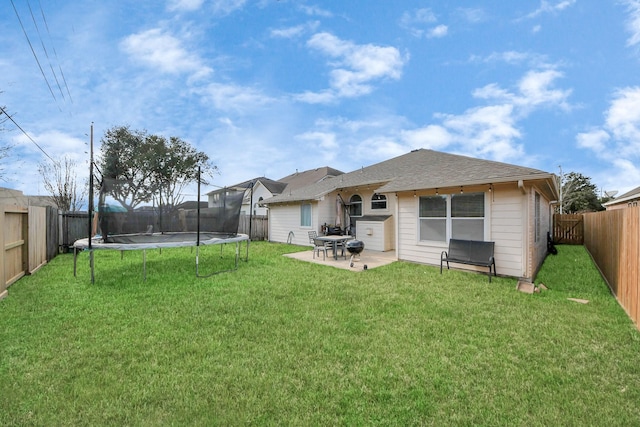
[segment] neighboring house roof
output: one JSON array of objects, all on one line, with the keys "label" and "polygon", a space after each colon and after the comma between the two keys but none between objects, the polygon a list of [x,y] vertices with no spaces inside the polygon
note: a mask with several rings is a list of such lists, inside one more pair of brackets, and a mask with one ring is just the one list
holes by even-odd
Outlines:
[{"label": "neighboring house roof", "polygon": [[278,182],[287,184],[286,191],[291,191],[317,183],[329,178],[330,178],[344,174],[345,173],[339,170],[326,166],[301,172],[296,171],[295,173],[280,179]]},{"label": "neighboring house roof", "polygon": [[273,194],[279,194],[287,185],[277,181],[275,181],[265,177],[258,177],[248,180],[244,181],[240,183],[208,192],[207,195],[219,193],[228,189],[246,189],[250,188],[252,183],[256,183],[259,182]]},{"label": "neighboring house roof", "polygon": [[[198,208],[198,202],[196,201],[186,201],[176,205],[177,210],[178,209],[192,210]],[[200,208],[207,208],[208,206],[208,202],[201,202],[203,201],[199,202]]]},{"label": "neighboring house roof", "polygon": [[614,199],[603,204],[604,207],[608,206],[625,203],[635,200],[640,199],[640,186],[639,186],[621,195]]},{"label": "neighboring house roof", "polygon": [[[553,174],[539,170],[510,164],[424,149],[419,149],[403,155],[313,184],[296,189],[287,188],[282,194],[263,201],[263,203],[276,203],[319,199],[330,192],[344,188],[354,188],[366,186],[374,187],[374,192],[385,193],[492,183],[509,182],[524,180],[551,180]],[[554,197],[558,196],[555,185],[550,190]]]}]

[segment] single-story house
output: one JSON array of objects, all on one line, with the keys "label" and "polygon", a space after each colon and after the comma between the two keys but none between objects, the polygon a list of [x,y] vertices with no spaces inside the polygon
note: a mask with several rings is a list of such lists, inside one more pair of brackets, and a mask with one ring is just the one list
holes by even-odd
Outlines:
[{"label": "single-story house", "polygon": [[640,199],[640,186],[619,196],[618,197],[603,204],[606,210],[610,210],[621,209],[629,207],[635,207],[639,205]]},{"label": "single-story house", "polygon": [[553,205],[557,203],[559,191],[555,174],[526,167],[424,149],[419,149],[398,157],[274,196],[262,202],[269,207],[269,235],[271,241],[309,245],[308,231],[322,232],[326,226],[340,226],[365,243],[365,250],[395,251],[396,259],[439,266],[441,252],[447,249],[449,238],[494,241],[496,266],[499,275],[533,279],[547,254],[547,234],[551,229]]}]

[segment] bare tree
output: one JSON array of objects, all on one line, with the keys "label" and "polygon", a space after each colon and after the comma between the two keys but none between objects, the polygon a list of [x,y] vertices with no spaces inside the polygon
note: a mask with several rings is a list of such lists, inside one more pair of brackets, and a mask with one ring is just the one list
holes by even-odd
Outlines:
[{"label": "bare tree", "polygon": [[[6,143],[0,137],[0,161],[8,157],[13,146]],[[4,107],[0,107],[0,134],[6,132],[5,124],[10,118]],[[0,163],[0,180],[4,178],[4,168]]]},{"label": "bare tree", "polygon": [[75,161],[65,156],[61,161],[55,162],[43,162],[38,165],[38,171],[43,179],[45,190],[49,193],[52,200],[60,210],[69,211],[75,211],[80,210],[88,191],[85,184],[80,188],[75,170],[76,165]]}]

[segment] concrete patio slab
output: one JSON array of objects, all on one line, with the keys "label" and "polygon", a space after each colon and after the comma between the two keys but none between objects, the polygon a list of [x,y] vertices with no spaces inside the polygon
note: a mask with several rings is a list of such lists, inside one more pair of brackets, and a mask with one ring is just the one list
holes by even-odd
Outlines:
[{"label": "concrete patio slab", "polygon": [[285,256],[302,261],[309,262],[352,271],[363,271],[365,265],[370,269],[389,264],[397,260],[396,251],[389,251],[383,252],[367,250],[365,249],[360,255],[355,257],[354,262],[354,266],[350,268],[350,253],[346,253],[346,258],[339,256],[337,260],[334,259],[333,255],[330,251],[325,260],[322,253],[314,258],[312,250],[287,254]]}]

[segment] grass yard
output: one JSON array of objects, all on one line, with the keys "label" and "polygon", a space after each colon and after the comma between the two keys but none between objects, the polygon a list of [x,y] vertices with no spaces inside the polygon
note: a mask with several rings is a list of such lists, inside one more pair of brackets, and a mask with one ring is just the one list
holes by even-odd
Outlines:
[{"label": "grass yard", "polygon": [[[513,426],[586,425],[640,426],[640,333],[615,301],[583,247],[559,246],[559,255],[547,259],[536,283],[542,281],[551,289],[533,296],[515,291],[516,279],[498,278],[488,284],[487,276],[451,270],[440,275],[438,268],[401,262],[358,273],[310,264],[280,256],[304,248],[256,241],[251,244],[249,263],[241,263],[238,271],[201,279],[195,277],[194,254],[189,248],[147,252],[147,281],[142,282],[141,252],[96,252],[96,284],[90,283],[87,253],[79,256],[78,277],[73,277],[73,256],[61,255],[32,276],[21,279],[9,289],[9,297],[0,302],[0,425],[323,425],[504,425]],[[200,255],[201,274],[220,254],[219,247],[206,247]],[[588,305],[569,301],[569,296],[589,300]]]}]

